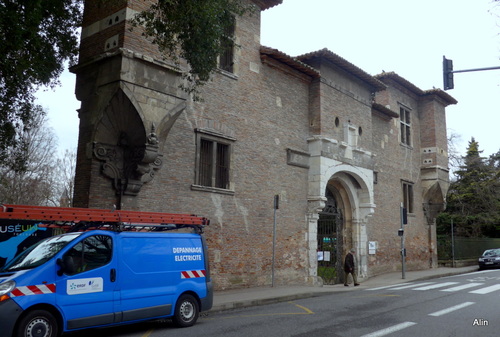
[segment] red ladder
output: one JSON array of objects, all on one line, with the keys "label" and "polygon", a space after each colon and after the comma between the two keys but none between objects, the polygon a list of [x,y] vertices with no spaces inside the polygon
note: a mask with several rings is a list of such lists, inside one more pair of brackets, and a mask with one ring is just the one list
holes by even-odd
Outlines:
[{"label": "red ladder", "polygon": [[111,210],[82,208],[55,207],[1,204],[0,207],[0,219],[8,219],[31,220],[62,222],[103,222],[113,224],[127,223],[128,224],[164,224],[187,225],[199,225],[203,226],[209,224],[209,219],[193,215],[172,213],[152,212],[147,212],[120,210]]}]

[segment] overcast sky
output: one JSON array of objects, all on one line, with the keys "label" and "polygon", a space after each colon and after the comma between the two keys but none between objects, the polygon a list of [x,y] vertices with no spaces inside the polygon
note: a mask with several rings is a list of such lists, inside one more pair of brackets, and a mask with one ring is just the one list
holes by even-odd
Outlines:
[{"label": "overcast sky", "polygon": [[[261,44],[281,51],[292,56],[296,56],[326,48],[372,75],[393,71],[423,90],[443,87],[442,72],[442,55],[453,60],[455,70],[473,69],[500,66],[500,11],[491,0],[352,0],[348,1],[334,0],[284,0],[283,4],[264,11],[262,17]],[[447,107],[447,118],[448,132],[459,135],[458,149],[463,153],[472,136],[478,141],[485,157],[500,150],[500,70],[495,70],[460,73],[454,75],[455,89],[447,91],[459,104]],[[49,113],[50,123],[59,139],[59,149],[76,149],[78,133],[78,119],[76,110],[81,106],[74,96],[75,75],[65,71],[61,80],[63,86],[54,91],[38,92],[39,102]]]},{"label": "overcast sky", "polygon": [[[345,1],[337,0],[284,0],[282,4],[263,12],[261,44],[281,51],[292,56],[296,56],[326,48],[372,75],[392,71],[403,77],[421,89],[443,88],[442,69],[443,56],[453,60],[455,70],[473,69],[500,66],[500,11],[491,0],[356,0]],[[500,69],[454,74],[455,89],[446,91],[459,102],[447,108],[447,132],[461,135],[461,142],[457,145],[460,152],[465,151],[469,140],[473,137],[478,141],[485,157],[500,150]]]}]

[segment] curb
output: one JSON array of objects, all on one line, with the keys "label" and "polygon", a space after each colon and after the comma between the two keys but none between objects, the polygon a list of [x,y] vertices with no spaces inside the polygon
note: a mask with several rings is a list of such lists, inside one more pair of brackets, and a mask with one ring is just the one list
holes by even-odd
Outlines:
[{"label": "curb", "polygon": [[[304,287],[303,291],[301,287],[279,288],[275,289],[276,295],[273,294],[272,289],[267,288],[265,291],[270,293],[259,298],[259,292],[255,291],[256,295],[251,295],[249,299],[233,300],[227,300],[222,303],[216,304],[208,311],[203,313],[206,315],[212,313],[216,313],[238,309],[277,303],[291,301],[299,299],[318,297],[331,294],[348,291],[355,288],[349,288],[330,286],[328,287],[318,287],[317,290],[311,290],[311,287]],[[397,282],[392,281],[391,283],[395,284],[433,279],[471,273],[477,271],[477,268],[472,267],[467,270],[463,270],[450,271],[442,273],[418,276],[402,279],[398,279]],[[368,287],[377,287],[376,280],[367,280],[361,284],[361,289]],[[387,282],[379,281],[381,285],[387,285]],[[234,292],[233,296],[238,297],[238,292]],[[241,297],[249,296],[242,292]],[[288,293],[282,294],[284,288]]]},{"label": "curb", "polygon": [[251,307],[277,303],[290,301],[307,298],[318,297],[322,295],[326,295],[334,293],[336,291],[310,291],[301,293],[282,295],[277,295],[273,297],[257,299],[237,301],[232,302],[223,304],[215,305],[210,309],[209,313],[213,313]]}]

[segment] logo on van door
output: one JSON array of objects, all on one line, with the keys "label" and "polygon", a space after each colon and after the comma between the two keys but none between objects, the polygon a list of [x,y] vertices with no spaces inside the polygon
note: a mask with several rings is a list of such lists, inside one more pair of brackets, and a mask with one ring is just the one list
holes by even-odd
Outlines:
[{"label": "logo on van door", "polygon": [[101,292],[103,291],[103,278],[86,278],[84,279],[77,279],[67,280],[67,294],[70,295],[84,294],[88,293]]}]

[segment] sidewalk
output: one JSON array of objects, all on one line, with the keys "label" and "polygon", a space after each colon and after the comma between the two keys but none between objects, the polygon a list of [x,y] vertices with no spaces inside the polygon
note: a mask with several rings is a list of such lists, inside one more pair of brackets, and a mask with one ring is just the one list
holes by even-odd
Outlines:
[{"label": "sidewalk", "polygon": [[404,280],[401,272],[390,273],[376,276],[362,282],[360,286],[356,287],[350,286],[345,288],[343,284],[327,285],[321,287],[307,286],[297,286],[261,287],[236,290],[220,291],[214,293],[214,302],[211,311],[214,312],[246,307],[255,306],[273,303],[320,296],[333,293],[358,290],[409,282],[462,274],[479,270],[477,266],[469,266],[458,268],[449,268],[445,267],[418,271],[406,271]]}]

